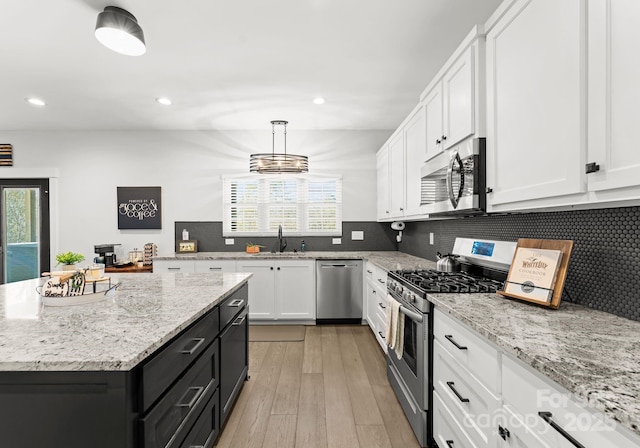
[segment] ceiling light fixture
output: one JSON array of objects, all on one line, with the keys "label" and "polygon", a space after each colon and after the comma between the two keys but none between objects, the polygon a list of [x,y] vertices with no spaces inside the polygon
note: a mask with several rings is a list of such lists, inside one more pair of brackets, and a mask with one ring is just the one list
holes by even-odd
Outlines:
[{"label": "ceiling light fixture", "polygon": [[41,99],[33,97],[28,97],[30,98],[25,98],[26,101],[31,104],[35,106],[41,106],[41,107],[46,105],[45,101],[44,101]]},{"label": "ceiling light fixture", "polygon": [[325,103],[327,101],[322,97],[317,97],[313,99],[313,103],[317,105],[321,105]]},{"label": "ceiling light fixture", "polygon": [[[272,127],[272,153],[254,154],[250,155],[250,172],[256,172],[261,174],[288,173],[304,173],[308,172],[308,157],[299,155],[289,154],[286,153],[286,127],[289,122],[282,120],[271,121]],[[275,125],[280,125],[284,126],[284,153],[275,153]]]},{"label": "ceiling light fixture", "polygon": [[169,98],[165,97],[160,97],[156,98],[156,100],[159,104],[163,105],[168,106],[172,105],[172,101]]},{"label": "ceiling light fixture", "polygon": [[138,56],[144,54],[146,50],[143,31],[139,25],[136,18],[129,12],[121,8],[113,6],[108,6],[98,15],[95,30],[95,35],[98,41],[108,48],[118,53],[131,56]]}]

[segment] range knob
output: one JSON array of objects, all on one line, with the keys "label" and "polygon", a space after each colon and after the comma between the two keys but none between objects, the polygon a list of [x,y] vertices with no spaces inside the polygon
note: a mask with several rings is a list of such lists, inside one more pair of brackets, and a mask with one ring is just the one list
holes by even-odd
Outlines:
[{"label": "range knob", "polygon": [[401,285],[397,284],[395,287],[395,292],[398,294],[402,295],[403,291],[403,287]]}]

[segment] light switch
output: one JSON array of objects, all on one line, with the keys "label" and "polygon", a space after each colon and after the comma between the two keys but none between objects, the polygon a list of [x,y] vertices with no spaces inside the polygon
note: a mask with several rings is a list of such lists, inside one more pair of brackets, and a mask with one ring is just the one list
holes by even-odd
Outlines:
[{"label": "light switch", "polygon": [[226,238],[228,239],[225,239],[225,245],[234,245],[234,239],[230,238]]},{"label": "light switch", "polygon": [[335,245],[340,245],[341,243],[341,238],[332,238],[332,244]]},{"label": "light switch", "polygon": [[429,234],[429,243],[430,245],[434,245],[434,234],[435,233],[431,232]]},{"label": "light switch", "polygon": [[364,231],[352,231],[351,234],[351,239],[355,241],[356,240],[364,240]]}]

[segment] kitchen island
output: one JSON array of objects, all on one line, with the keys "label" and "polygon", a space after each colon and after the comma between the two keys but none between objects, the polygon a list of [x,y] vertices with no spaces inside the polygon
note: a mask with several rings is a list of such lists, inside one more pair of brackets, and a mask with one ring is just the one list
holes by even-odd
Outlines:
[{"label": "kitchen island", "polygon": [[[224,378],[224,365],[218,370],[219,358],[224,359],[220,340],[226,327],[231,328],[237,318],[246,330],[246,314],[240,318],[246,303],[248,273],[144,274],[114,276],[112,282],[123,281],[114,298],[90,304],[61,307],[44,307],[35,289],[44,279],[29,280],[0,286],[0,438],[2,446],[93,447],[124,447],[178,446],[196,430],[217,429],[220,401],[216,401],[219,391],[236,396],[242,381],[227,385],[220,384],[220,377]],[[246,376],[246,369],[239,374]]]}]

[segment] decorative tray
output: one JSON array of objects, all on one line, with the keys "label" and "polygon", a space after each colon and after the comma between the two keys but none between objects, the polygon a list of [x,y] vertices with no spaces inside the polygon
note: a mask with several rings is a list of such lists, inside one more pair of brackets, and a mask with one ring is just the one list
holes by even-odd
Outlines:
[{"label": "decorative tray", "polygon": [[[41,297],[43,305],[48,306],[65,306],[78,305],[98,302],[115,296],[117,289],[121,283],[111,284],[109,276],[98,279],[85,278],[85,272],[79,271],[73,271],[58,275],[52,275],[57,273],[49,273],[50,277],[43,285],[36,288],[36,290]],[[96,282],[109,280],[108,286],[99,290],[96,289]],[[85,291],[86,283],[93,283],[93,287],[91,292]]]}]

